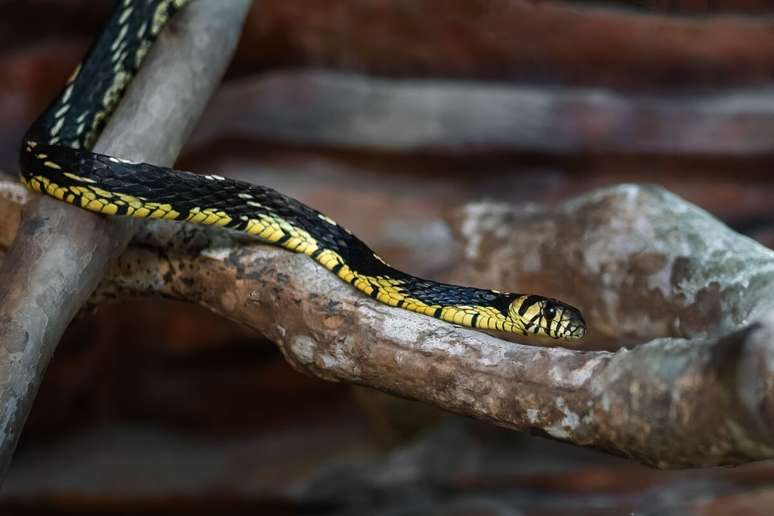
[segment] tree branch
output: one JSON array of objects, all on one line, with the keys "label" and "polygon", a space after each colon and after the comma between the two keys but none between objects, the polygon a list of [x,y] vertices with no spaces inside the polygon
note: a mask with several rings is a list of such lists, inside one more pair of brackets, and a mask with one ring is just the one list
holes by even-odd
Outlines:
[{"label": "tree branch", "polygon": [[[6,286],[0,294],[0,479],[4,476],[44,371],[59,339],[72,318],[91,294],[114,257],[124,248],[134,232],[134,224],[126,220],[109,220],[43,197],[26,205],[21,226],[0,270],[0,284]],[[233,0],[227,3],[194,2],[172,21],[160,38],[95,147],[95,151],[133,160],[167,165],[173,162],[219,80],[238,39],[240,26],[249,6],[249,0]]]},{"label": "tree branch", "polygon": [[464,282],[542,292],[567,299],[584,309],[592,329],[588,346],[648,342],[613,352],[534,347],[510,342],[382,305],[352,290],[306,257],[248,242],[233,233],[160,221],[146,224],[97,291],[99,301],[133,295],[157,295],[194,302],[257,330],[275,342],[294,367],[324,379],[366,385],[514,429],[526,431],[628,457],[659,468],[698,467],[735,464],[774,457],[774,310],[774,253],[732,231],[701,210],[655,187],[622,186],[595,192],[552,209],[476,203],[459,211],[455,224],[466,245],[459,269],[479,273],[459,276]]}]

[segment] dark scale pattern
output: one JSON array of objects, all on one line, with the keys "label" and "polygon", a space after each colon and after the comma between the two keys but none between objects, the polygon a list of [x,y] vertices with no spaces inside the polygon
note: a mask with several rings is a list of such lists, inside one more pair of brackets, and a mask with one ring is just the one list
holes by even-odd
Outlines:
[{"label": "dark scale pattern", "polygon": [[[143,52],[138,55],[137,49],[150,46],[159,33],[153,31],[153,19],[160,8],[166,18],[171,17],[177,10],[175,3],[168,0],[118,0],[116,12],[111,18],[96,41],[92,45],[74,78],[33,125],[25,137],[25,141],[50,142],[77,148],[90,148],[102,130],[111,113],[131,79],[141,65]],[[53,136],[52,131],[61,121],[58,131]]]},{"label": "dark scale pattern", "polygon": [[[322,248],[337,252],[352,269],[365,276],[384,276],[401,280],[401,287],[412,296],[429,305],[483,305],[498,308],[505,316],[511,302],[518,294],[497,293],[489,290],[445,284],[415,277],[393,268],[376,258],[374,252],[361,240],[338,224],[331,224],[322,220],[318,211],[273,189],[230,179],[211,180],[197,174],[144,164],[114,163],[109,157],[90,153],[83,153],[84,159],[78,169],[98,181],[98,186],[108,191],[130,194],[151,202],[172,204],[181,214],[181,219],[185,219],[191,209],[203,206],[225,211],[235,222],[226,227],[242,230],[246,227],[240,216],[254,218],[261,214],[275,215],[308,232],[316,239]],[[245,193],[251,196],[251,200],[260,204],[260,208],[248,204],[237,196]]]}]

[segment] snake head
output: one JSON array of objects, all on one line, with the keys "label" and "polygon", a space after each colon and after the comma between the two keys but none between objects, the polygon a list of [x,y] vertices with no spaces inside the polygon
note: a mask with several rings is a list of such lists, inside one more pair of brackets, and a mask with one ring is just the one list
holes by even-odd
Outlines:
[{"label": "snake head", "polygon": [[583,337],[586,331],[586,324],[582,315],[578,309],[558,300],[535,295],[517,295],[509,306],[508,315],[522,331],[525,335],[530,333],[540,337],[547,337],[553,339],[562,339],[568,341],[576,341]]}]

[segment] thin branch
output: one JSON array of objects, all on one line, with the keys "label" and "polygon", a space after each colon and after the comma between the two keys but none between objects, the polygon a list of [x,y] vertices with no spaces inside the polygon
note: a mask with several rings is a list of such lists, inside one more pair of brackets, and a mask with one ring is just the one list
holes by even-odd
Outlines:
[{"label": "thin branch", "polygon": [[[46,198],[37,198],[25,207],[22,226],[0,269],[0,334],[0,479],[4,476],[20,433],[49,360],[63,332],[72,318],[91,294],[114,257],[124,248],[134,232],[134,225],[125,220],[109,220]],[[195,2],[174,19],[161,37],[96,146],[96,151],[132,160],[164,164],[172,163],[218,83],[238,39],[240,26],[249,6],[249,0],[233,0],[229,2]]]},{"label": "thin branch", "polygon": [[732,231],[701,210],[657,187],[622,186],[592,193],[552,209],[477,203],[459,211],[456,225],[465,244],[460,269],[481,271],[464,277],[467,282],[540,291],[569,300],[585,309],[591,328],[589,348],[597,341],[649,342],[616,351],[579,351],[517,344],[382,305],[352,290],[306,257],[249,242],[231,233],[162,221],[146,224],[98,290],[98,301],[138,295],[163,296],[192,302],[254,328],[275,342],[293,366],[323,379],[361,384],[419,400],[509,428],[526,431],[628,457],[661,468],[700,467],[735,464],[774,457],[774,253]]}]

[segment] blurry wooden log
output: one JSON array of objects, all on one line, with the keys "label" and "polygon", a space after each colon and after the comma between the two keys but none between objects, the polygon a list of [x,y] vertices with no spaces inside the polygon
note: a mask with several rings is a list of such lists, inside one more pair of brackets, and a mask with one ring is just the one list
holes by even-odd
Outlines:
[{"label": "blurry wooden log", "polygon": [[553,154],[618,153],[686,155],[756,155],[774,153],[774,88],[697,95],[634,95],[594,89],[518,86],[493,83],[380,79],[366,76],[317,71],[277,73],[230,83],[212,102],[192,141],[199,145],[220,137],[240,137],[264,142],[363,149],[387,152],[422,152],[451,154],[530,151]]},{"label": "blurry wooden log", "polygon": [[[774,16],[747,17],[722,15],[696,17],[642,14],[646,11],[564,2],[513,0],[448,1],[440,12],[431,0],[333,0],[319,4],[293,0],[255,4],[232,72],[236,75],[251,75],[274,67],[326,68],[400,78],[460,79],[473,90],[477,79],[516,85],[516,91],[529,97],[536,91],[538,100],[556,102],[552,108],[580,111],[552,116],[568,125],[557,145],[563,152],[584,151],[636,152],[719,153],[769,152],[768,96],[773,75]],[[47,41],[12,38],[16,46],[0,55],[0,66],[11,80],[0,83],[0,109],[6,118],[0,126],[0,166],[8,167],[16,151],[17,139],[53,85],[61,83],[70,67],[61,62],[76,60],[78,45],[84,45],[100,17],[93,3],[52,1],[36,11],[36,16],[54,18]],[[539,139],[530,117],[521,125],[498,112],[497,120],[507,122],[503,129],[517,132],[507,146],[542,152],[553,138]],[[0,23],[0,34],[23,33],[33,22],[27,5],[9,6]],[[585,110],[597,102],[604,108],[598,121]],[[753,102],[765,102],[764,111],[750,113],[747,97]],[[301,104],[309,103],[304,89],[294,90]],[[632,90],[650,92],[651,96],[629,96]],[[757,7],[739,3],[738,12]],[[467,141],[468,150],[475,150],[478,141]],[[626,118],[633,117],[632,140]],[[670,113],[679,118],[667,127]],[[609,87],[620,89],[621,93],[606,93]],[[569,129],[582,129],[577,137]],[[430,105],[416,115],[426,114]]]},{"label": "blurry wooden log", "polygon": [[[0,270],[0,390],[0,480],[4,476],[46,366],[65,328],[95,288],[113,257],[119,253],[130,239],[134,229],[127,220],[109,220],[47,198],[37,198],[25,207],[22,224]],[[95,147],[96,151],[128,159],[164,164],[172,163],[220,78],[238,38],[240,25],[249,5],[249,0],[236,0],[227,4],[194,3],[171,22],[173,29],[165,31]]]},{"label": "blurry wooden log", "polygon": [[771,57],[774,53],[774,19],[752,5],[740,4],[734,13],[754,12],[757,16],[743,17],[732,14],[695,17],[674,16],[663,11],[656,13],[597,2],[565,2],[545,0],[482,0],[445,2],[442,10],[431,0],[332,0],[313,6],[301,0],[260,3],[251,13],[243,45],[239,49],[235,69],[243,74],[271,67],[304,65],[398,77],[444,77],[528,81],[550,84],[598,85],[639,89],[684,89],[767,83],[774,74]]},{"label": "blurry wooden log", "polygon": [[[649,13],[653,11],[672,14],[697,14],[720,13],[751,14],[774,14],[771,3],[766,0],[596,0],[593,4],[601,8],[629,8],[637,12]],[[590,4],[589,0],[561,0],[565,3],[581,6]]]},{"label": "blurry wooden log", "polygon": [[[774,53],[773,10],[770,3],[759,0],[696,0],[617,0],[609,2],[566,2],[546,0],[448,0],[440,10],[432,0],[330,0],[323,2],[284,0],[258,3],[251,12],[233,70],[241,75],[276,67],[313,66],[399,77],[444,77],[612,86],[626,88],[649,88],[687,89],[767,83],[774,75],[771,58]],[[50,42],[58,37],[89,39],[109,11],[109,3],[80,0],[47,0],[35,4],[6,2],[0,25],[0,40],[4,49],[40,41],[39,27]],[[703,16],[678,16],[684,12],[700,12]]]}]

